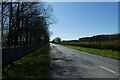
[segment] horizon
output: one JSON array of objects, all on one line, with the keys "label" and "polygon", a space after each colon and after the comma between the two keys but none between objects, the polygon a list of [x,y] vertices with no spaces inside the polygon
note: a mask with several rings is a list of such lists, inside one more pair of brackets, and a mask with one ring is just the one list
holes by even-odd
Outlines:
[{"label": "horizon", "polygon": [[[120,33],[115,33],[111,34],[100,34],[96,35],[88,36],[79,37],[78,39],[70,39],[66,40],[68,39],[64,40],[61,39],[61,41],[65,41],[74,40],[79,40],[79,38],[84,38],[96,36],[103,35],[113,35],[120,34]],[[51,39],[50,41],[52,41]]]},{"label": "horizon", "polygon": [[84,37],[88,37],[96,35],[107,34],[114,34],[118,33],[118,3],[116,2],[76,2],[50,2],[49,4],[53,7],[54,13],[57,20],[58,21],[54,24],[50,26],[50,30],[52,33],[50,40],[52,40],[57,37],[59,37],[63,40],[75,40]]}]

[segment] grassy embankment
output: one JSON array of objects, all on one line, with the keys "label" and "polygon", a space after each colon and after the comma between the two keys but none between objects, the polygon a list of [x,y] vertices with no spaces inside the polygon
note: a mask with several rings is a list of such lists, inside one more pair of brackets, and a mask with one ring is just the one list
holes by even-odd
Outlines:
[{"label": "grassy embankment", "polygon": [[118,40],[114,41],[116,40],[112,41],[98,41],[94,42],[90,41],[91,42],[64,42],[61,44],[66,44],[67,47],[75,49],[82,51],[83,51],[94,54],[99,55],[106,57],[112,58],[115,59],[119,59],[120,61],[120,54],[119,50],[117,51],[116,51],[111,48],[117,49],[119,47]]},{"label": "grassy embankment", "polygon": [[98,49],[88,48],[76,46],[68,46],[66,47],[72,48],[78,50],[87,52],[93,54],[100,55],[106,57],[112,58],[115,59],[119,59],[120,61],[120,52],[109,50],[102,50]]},{"label": "grassy embankment", "polygon": [[33,52],[30,53],[19,60],[13,63],[15,64],[12,66],[8,65],[5,69],[9,77],[10,78],[14,79],[15,78],[21,79],[22,78],[23,80],[27,80],[31,79],[38,80],[41,78],[44,80],[44,79],[46,80],[47,77],[48,79],[49,67],[49,47],[48,45],[43,47],[39,49],[38,49]]}]

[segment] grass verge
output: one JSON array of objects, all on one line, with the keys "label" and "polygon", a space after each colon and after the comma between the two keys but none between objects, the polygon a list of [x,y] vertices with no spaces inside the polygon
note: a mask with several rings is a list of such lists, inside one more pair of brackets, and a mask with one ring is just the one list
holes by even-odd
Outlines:
[{"label": "grass verge", "polygon": [[120,52],[109,50],[103,50],[90,48],[87,48],[75,46],[65,46],[67,47],[75,49],[80,51],[84,51],[92,54],[100,55],[106,57],[112,58],[115,59],[120,60]]},{"label": "grass verge", "polygon": [[[14,65],[8,65],[5,69],[5,70],[7,73],[9,77],[10,78],[14,79],[16,78],[20,79],[22,78],[23,80],[27,80],[31,79],[38,80],[42,78],[43,79],[44,77],[44,80],[46,80],[47,77],[48,79],[49,67],[49,46],[47,45],[30,53],[19,60],[15,62],[14,61]],[[5,78],[4,76],[3,79]]]}]

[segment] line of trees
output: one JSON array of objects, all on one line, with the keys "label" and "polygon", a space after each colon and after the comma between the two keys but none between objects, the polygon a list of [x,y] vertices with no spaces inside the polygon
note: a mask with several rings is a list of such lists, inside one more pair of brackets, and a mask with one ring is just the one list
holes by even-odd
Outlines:
[{"label": "line of trees", "polygon": [[41,2],[2,2],[2,46],[5,47],[21,46],[26,45],[44,44],[45,44],[49,42],[49,36],[50,36],[48,27],[49,25],[54,23],[55,22],[54,17],[53,13],[52,15],[53,10],[51,6],[46,4],[47,3]]},{"label": "line of trees", "polygon": [[91,37],[84,37],[80,38],[77,40],[64,40],[61,42],[84,42],[97,41],[107,41],[120,40],[120,33],[116,34],[112,34],[106,35],[95,35]]},{"label": "line of trees", "polygon": [[102,49],[108,49],[118,51],[120,51],[120,46],[119,42],[120,38],[120,34],[112,34],[110,35],[96,35],[92,37],[87,37],[79,38],[79,40],[69,40],[65,41],[65,40],[61,42],[61,44],[66,45],[78,46],[83,47],[89,48]]},{"label": "line of trees", "polygon": [[92,37],[87,37],[79,38],[79,41],[103,41],[116,40],[120,40],[120,34],[113,34],[109,35],[96,35]]}]

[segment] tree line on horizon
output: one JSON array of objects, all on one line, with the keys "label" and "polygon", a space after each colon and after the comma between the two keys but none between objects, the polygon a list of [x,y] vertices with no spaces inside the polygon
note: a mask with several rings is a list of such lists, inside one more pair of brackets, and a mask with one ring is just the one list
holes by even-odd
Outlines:
[{"label": "tree line on horizon", "polygon": [[77,40],[64,40],[61,42],[79,42],[92,41],[107,41],[116,40],[120,40],[120,34],[111,34],[107,35],[103,34],[105,35],[95,35],[91,37],[84,37],[80,38]]},{"label": "tree line on horizon", "polygon": [[49,33],[49,25],[53,24],[55,22],[53,14],[52,15],[53,10],[51,6],[46,4],[45,2],[2,2],[2,46],[5,47],[21,46],[26,45],[44,44],[45,44],[49,42],[50,31]]},{"label": "tree line on horizon", "polygon": [[77,40],[64,40],[58,44],[68,45],[75,46],[77,46],[89,48],[102,49],[103,50],[104,49],[108,49],[118,51],[120,51],[120,46],[119,42],[120,38],[120,34],[112,34],[110,35],[97,35],[90,37],[86,37],[80,38]]}]

